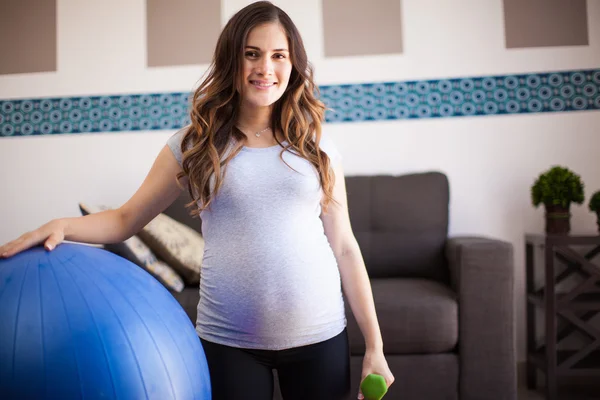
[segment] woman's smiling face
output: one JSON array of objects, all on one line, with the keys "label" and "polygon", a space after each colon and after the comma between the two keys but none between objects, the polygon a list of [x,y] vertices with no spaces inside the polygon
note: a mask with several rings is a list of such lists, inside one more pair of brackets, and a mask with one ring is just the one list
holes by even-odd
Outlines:
[{"label": "woman's smiling face", "polygon": [[244,51],[242,77],[242,103],[247,106],[256,107],[268,107],[275,103],[283,94],[287,87],[291,73],[292,67],[287,36],[282,26],[278,23],[267,23],[253,28],[249,33]]}]

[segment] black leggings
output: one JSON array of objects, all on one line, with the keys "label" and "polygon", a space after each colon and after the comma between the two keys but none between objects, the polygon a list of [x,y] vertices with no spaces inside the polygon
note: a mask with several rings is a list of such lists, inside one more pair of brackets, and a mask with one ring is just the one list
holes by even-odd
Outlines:
[{"label": "black leggings", "polygon": [[280,388],[284,400],[306,399],[317,400],[346,400],[350,393],[350,364],[347,332],[345,328],[339,335],[320,343],[278,351],[243,349],[217,344],[200,339],[207,357],[212,389],[212,400],[272,400],[274,388],[273,369],[277,370]]}]

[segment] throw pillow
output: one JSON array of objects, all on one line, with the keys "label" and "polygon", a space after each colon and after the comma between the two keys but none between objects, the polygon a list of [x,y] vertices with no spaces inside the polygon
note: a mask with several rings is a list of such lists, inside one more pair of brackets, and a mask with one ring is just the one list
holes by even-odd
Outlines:
[{"label": "throw pillow", "polygon": [[[153,276],[166,287],[176,292],[182,292],[185,286],[184,282],[180,275],[170,266],[158,259],[152,251],[137,235],[133,236],[120,243],[105,244],[104,248],[130,261],[144,269]],[[83,216],[97,212],[110,209],[110,207],[102,206],[91,206],[83,203],[79,203],[79,207]]]},{"label": "throw pillow", "polygon": [[156,253],[158,257],[165,261],[177,271],[188,285],[196,285],[199,283],[204,252],[204,247],[205,243],[203,237],[194,229],[184,224],[179,222],[165,214],[161,213],[143,228],[138,234],[141,239]]}]

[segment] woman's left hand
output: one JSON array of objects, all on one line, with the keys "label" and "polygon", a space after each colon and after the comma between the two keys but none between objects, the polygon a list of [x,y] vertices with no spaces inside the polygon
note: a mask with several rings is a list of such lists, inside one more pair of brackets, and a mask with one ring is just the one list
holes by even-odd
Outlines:
[{"label": "woman's left hand", "polygon": [[[391,385],[395,379],[389,368],[383,352],[379,350],[373,351],[367,350],[364,357],[363,362],[362,374],[361,379],[361,384],[364,378],[370,374],[377,374],[383,376],[386,382],[388,389]],[[362,392],[359,387],[358,399],[364,399]]]}]

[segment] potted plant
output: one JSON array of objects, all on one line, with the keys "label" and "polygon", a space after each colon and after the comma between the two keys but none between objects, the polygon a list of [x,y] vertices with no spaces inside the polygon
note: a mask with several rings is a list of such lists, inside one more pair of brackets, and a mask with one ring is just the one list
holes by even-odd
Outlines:
[{"label": "potted plant", "polygon": [[596,219],[597,224],[599,232],[600,232],[600,190],[597,190],[592,196],[588,204],[589,210],[596,213],[597,218]]},{"label": "potted plant", "polygon": [[531,188],[531,199],[534,206],[537,207],[542,203],[545,207],[545,211],[546,233],[553,234],[568,234],[570,231],[570,217],[571,219],[570,207],[572,203],[582,204],[584,200],[584,185],[579,175],[575,173],[567,168],[560,166],[553,166],[548,170],[540,174],[534,183]]}]

